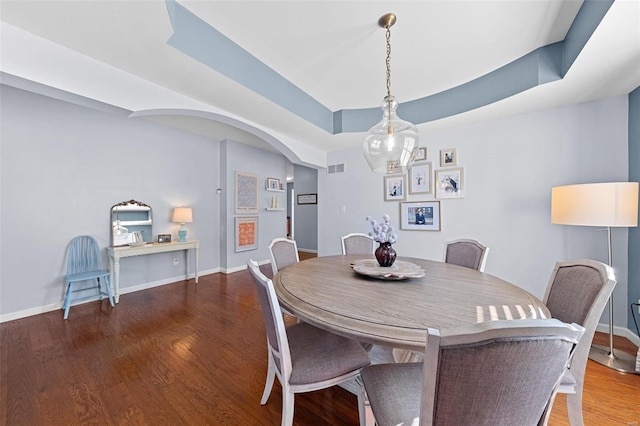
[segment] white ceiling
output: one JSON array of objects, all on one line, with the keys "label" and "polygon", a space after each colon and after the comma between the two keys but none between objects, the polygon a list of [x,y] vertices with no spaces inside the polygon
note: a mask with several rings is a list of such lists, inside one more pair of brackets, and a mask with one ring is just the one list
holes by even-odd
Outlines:
[{"label": "white ceiling", "polygon": [[[399,18],[392,30],[392,91],[400,103],[425,97],[473,80],[540,47],[563,40],[582,2],[577,0],[459,1],[223,1],[179,0],[183,6],[331,110],[378,107],[385,93],[385,32],[377,26],[377,19],[386,12],[394,12]],[[2,27],[1,71],[134,111],[158,108],[185,108],[208,111],[232,118],[231,123],[247,123],[241,130],[210,123],[206,119],[158,115],[152,120],[220,139],[226,138],[259,144],[262,138],[244,130],[257,128],[273,136],[294,151],[308,148],[317,153],[361,144],[363,132],[332,135],[166,44],[173,32],[165,0],[33,1],[1,1],[0,8]],[[625,94],[640,86],[640,0],[619,0],[614,3],[564,79],[536,87],[483,108],[417,126],[428,144],[428,131],[433,128],[495,118]],[[34,35],[55,43],[38,52],[23,40]],[[95,75],[79,74],[85,62],[102,68]],[[123,80],[139,82],[130,88]]]}]

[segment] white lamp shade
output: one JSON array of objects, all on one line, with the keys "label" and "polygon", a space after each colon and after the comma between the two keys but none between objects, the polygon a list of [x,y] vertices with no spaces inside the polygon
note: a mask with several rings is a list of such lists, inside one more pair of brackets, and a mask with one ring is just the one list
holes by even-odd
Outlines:
[{"label": "white lamp shade", "polygon": [[192,221],[192,209],[190,208],[183,207],[179,207],[174,209],[173,218],[173,222],[180,223],[191,223]]},{"label": "white lamp shade", "polygon": [[635,182],[615,182],[611,183],[601,183],[561,186],[552,188],[551,211],[551,222],[557,224],[592,226],[623,227],[634,227],[638,225],[638,204],[639,184]]}]

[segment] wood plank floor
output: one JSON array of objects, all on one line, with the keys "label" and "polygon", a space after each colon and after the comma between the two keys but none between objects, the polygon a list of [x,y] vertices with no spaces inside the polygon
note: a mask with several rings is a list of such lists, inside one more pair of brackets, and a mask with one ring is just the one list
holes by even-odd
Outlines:
[{"label": "wood plank floor", "polygon": [[[266,406],[259,405],[267,366],[264,326],[253,286],[247,270],[229,275],[215,274],[201,277],[198,285],[190,280],[123,295],[113,310],[105,300],[72,307],[68,321],[62,321],[62,310],[43,314],[0,324],[0,425],[72,425],[87,424],[110,425],[279,425],[281,417],[281,389],[277,383]],[[587,371],[585,402],[585,425],[638,425],[640,420],[640,376],[621,374],[590,362]],[[358,425],[356,398],[340,387],[296,396],[294,425]],[[555,403],[550,425],[567,426],[563,395]],[[270,276],[270,268],[266,265],[263,269]],[[629,351],[634,346],[626,341]]]}]

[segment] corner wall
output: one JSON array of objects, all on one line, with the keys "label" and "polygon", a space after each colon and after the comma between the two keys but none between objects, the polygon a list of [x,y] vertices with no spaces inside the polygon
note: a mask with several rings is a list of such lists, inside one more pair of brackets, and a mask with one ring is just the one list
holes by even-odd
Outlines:
[{"label": "corner wall", "polygon": [[[628,95],[629,102],[628,113],[629,121],[628,126],[629,168],[629,173],[628,180],[634,182],[640,182],[640,86]],[[629,250],[628,254],[629,274],[628,297],[629,304],[638,302],[640,298],[640,227],[629,228]],[[637,334],[639,333],[634,323],[632,314],[628,316],[628,329]],[[634,308],[638,328],[640,326],[640,314],[636,305]]]}]

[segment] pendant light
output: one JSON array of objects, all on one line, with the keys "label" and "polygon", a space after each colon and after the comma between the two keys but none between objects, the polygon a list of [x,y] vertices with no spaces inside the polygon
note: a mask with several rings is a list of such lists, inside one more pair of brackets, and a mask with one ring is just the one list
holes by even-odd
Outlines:
[{"label": "pendant light", "polygon": [[387,13],[380,18],[378,22],[379,26],[386,29],[386,83],[387,93],[381,105],[383,116],[381,120],[369,130],[363,145],[364,155],[372,171],[379,173],[400,172],[407,172],[413,163],[418,150],[418,130],[416,126],[399,118],[396,113],[398,104],[391,92],[391,81],[390,58],[391,51],[390,38],[390,27],[396,23],[396,15],[392,13]]}]

